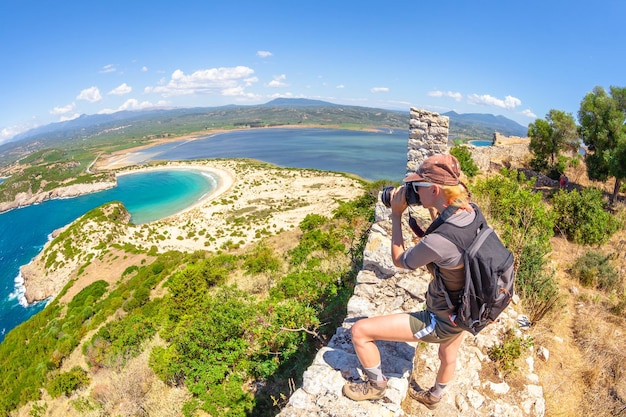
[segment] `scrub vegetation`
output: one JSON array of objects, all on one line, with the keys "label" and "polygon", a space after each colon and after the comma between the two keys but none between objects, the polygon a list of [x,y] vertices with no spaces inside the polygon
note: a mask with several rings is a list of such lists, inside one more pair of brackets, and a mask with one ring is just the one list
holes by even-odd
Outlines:
[{"label": "scrub vegetation", "polygon": [[[52,401],[69,397],[77,415],[118,415],[116,405],[123,398],[131,400],[135,415],[152,415],[149,410],[168,410],[169,415],[269,416],[277,413],[301,382],[303,373],[320,347],[326,344],[345,315],[346,304],[353,291],[378,192],[386,182],[368,183],[362,197],[340,204],[330,217],[310,212],[296,230],[276,231],[269,223],[259,242],[245,247],[240,235],[249,222],[263,222],[269,211],[281,209],[273,200],[258,200],[258,205],[269,209],[245,209],[227,212],[232,228],[218,232],[231,237],[228,244],[211,251],[158,253],[157,244],[170,236],[143,224],[135,233],[146,235],[154,245],[149,248],[115,243],[116,253],[145,255],[146,262],[128,267],[117,279],[96,279],[64,302],[75,281],[71,281],[46,308],[8,333],[0,346],[0,414],[7,415],[27,403],[30,415],[45,415]],[[566,173],[571,180],[566,189],[538,185],[512,166],[496,172],[477,172],[468,187],[502,240],[516,255],[516,290],[531,324],[529,338],[510,333],[489,353],[498,372],[514,376],[520,352],[533,346],[547,346],[553,352],[548,362],[535,361],[536,371],[546,387],[547,415],[622,415],[626,409],[626,376],[622,370],[626,348],[622,334],[626,309],[625,211],[621,193],[626,142],[624,89],[611,88],[610,94],[598,87],[583,99],[579,116],[580,126],[573,129],[571,117],[555,110],[529,127],[531,159],[528,164],[551,177]],[[46,253],[48,266],[77,255],[75,246],[62,240],[90,239],[89,232],[81,229],[79,221],[56,239],[56,250]],[[124,226],[124,210],[114,203],[87,214],[111,235]],[[30,165],[60,164],[72,155],[70,151],[41,151],[22,161]],[[95,234],[101,254],[84,257],[82,271],[113,247],[108,240]],[[571,151],[582,132],[589,148],[585,158]],[[179,239],[210,239],[211,230],[190,230]],[[73,153],[82,170],[88,166],[88,153]],[[116,375],[110,382],[96,381],[104,372]],[[114,141],[102,137],[100,144],[114,148]],[[148,387],[160,387],[157,400]],[[233,202],[219,200],[214,203],[222,207]],[[236,199],[236,191],[223,199]],[[461,154],[462,164],[472,163]]]}]

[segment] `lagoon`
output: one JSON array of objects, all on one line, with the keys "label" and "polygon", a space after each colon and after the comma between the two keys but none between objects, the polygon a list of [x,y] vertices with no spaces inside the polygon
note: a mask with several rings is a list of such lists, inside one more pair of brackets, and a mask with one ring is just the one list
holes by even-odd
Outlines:
[{"label": "lagoon", "polygon": [[48,200],[40,204],[9,211],[0,215],[0,295],[0,342],[4,339],[5,333],[43,308],[44,302],[25,307],[21,296],[23,289],[16,288],[16,279],[19,279],[19,268],[30,261],[41,250],[53,231],[68,224],[88,211],[105,203],[113,201],[121,201],[131,214],[131,222],[138,224],[149,222],[171,215],[182,210],[216,188],[218,179],[212,173],[190,170],[163,170],[134,173],[118,177],[118,187],[111,189],[69,199]]},{"label": "lagoon", "polygon": [[[119,176],[117,188],[70,199],[50,201],[0,214],[0,317],[0,342],[5,333],[43,308],[45,303],[24,307],[19,303],[20,295],[14,286],[20,266],[28,263],[42,248],[52,231],[71,222],[91,209],[110,201],[122,201],[131,214],[133,223],[146,223],[180,211],[214,188],[217,180],[198,171],[174,172],[165,170]],[[408,130],[370,132],[328,129],[273,129],[240,130],[188,140],[177,141],[133,152],[132,160],[137,163],[160,160],[188,160],[212,158],[252,158],[284,167],[305,168],[351,173],[369,180],[388,179],[400,182],[406,171]]]},{"label": "lagoon", "polygon": [[197,139],[173,142],[149,148],[133,153],[133,161],[137,163],[160,160],[190,160],[204,158],[252,158],[284,167],[309,168],[330,171],[352,173],[369,180],[389,179],[400,182],[406,174],[408,130],[401,130],[372,132],[314,128],[289,129],[282,128],[240,130],[201,137]]}]

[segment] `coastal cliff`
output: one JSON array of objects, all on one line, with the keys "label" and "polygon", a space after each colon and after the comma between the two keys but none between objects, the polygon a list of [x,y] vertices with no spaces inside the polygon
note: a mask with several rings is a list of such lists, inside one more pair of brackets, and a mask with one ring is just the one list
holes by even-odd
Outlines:
[{"label": "coastal cliff", "polygon": [[[135,167],[132,171],[143,169],[190,169],[207,170],[219,176],[218,188],[203,200],[180,213],[148,224],[136,225],[129,223],[130,216],[121,203],[112,203],[93,210],[62,229],[29,264],[20,268],[26,291],[25,296],[28,304],[56,296],[69,281],[77,276],[79,269],[103,256],[111,246],[128,244],[148,250],[153,247],[160,253],[172,250],[191,252],[199,250],[217,251],[226,247],[233,247],[258,241],[270,231],[293,230],[310,212],[329,216],[340,201],[351,200],[362,192],[359,182],[344,175],[311,170],[295,170],[278,168],[268,164],[242,160],[232,161],[214,161],[172,162],[149,168]],[[254,193],[249,192],[250,184],[254,184]],[[232,240],[236,235],[238,243]]]},{"label": "coastal cliff", "polygon": [[111,240],[124,235],[124,231],[129,227],[130,215],[121,203],[111,203],[99,208],[94,209],[71,224],[54,232],[52,240],[46,244],[43,250],[28,264],[20,267],[20,273],[24,281],[25,291],[24,297],[28,303],[45,300],[58,294],[72,277],[76,276],[80,267],[101,256],[108,248],[108,244]]},{"label": "coastal cliff", "polygon": [[0,202],[0,213],[17,208],[40,203],[47,200],[59,198],[69,198],[104,190],[117,186],[117,181],[115,180],[90,183],[84,183],[58,187],[49,191],[32,193],[33,191],[21,192],[16,195],[13,201],[5,202]]}]

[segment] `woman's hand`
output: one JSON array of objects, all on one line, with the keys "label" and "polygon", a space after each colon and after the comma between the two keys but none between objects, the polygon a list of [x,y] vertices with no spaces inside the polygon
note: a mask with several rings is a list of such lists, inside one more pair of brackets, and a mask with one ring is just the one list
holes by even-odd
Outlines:
[{"label": "woman's hand", "polygon": [[406,202],[406,186],[402,186],[395,189],[392,196],[391,201],[391,206],[392,214],[396,216],[400,216],[405,211],[408,206]]}]

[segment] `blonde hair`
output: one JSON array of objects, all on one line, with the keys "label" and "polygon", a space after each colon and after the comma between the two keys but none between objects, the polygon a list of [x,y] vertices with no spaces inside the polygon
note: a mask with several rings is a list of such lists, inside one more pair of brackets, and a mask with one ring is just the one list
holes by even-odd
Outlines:
[{"label": "blonde hair", "polygon": [[462,182],[457,185],[442,185],[438,186],[443,190],[448,205],[471,210],[470,202],[471,198],[469,190],[463,182]]}]

